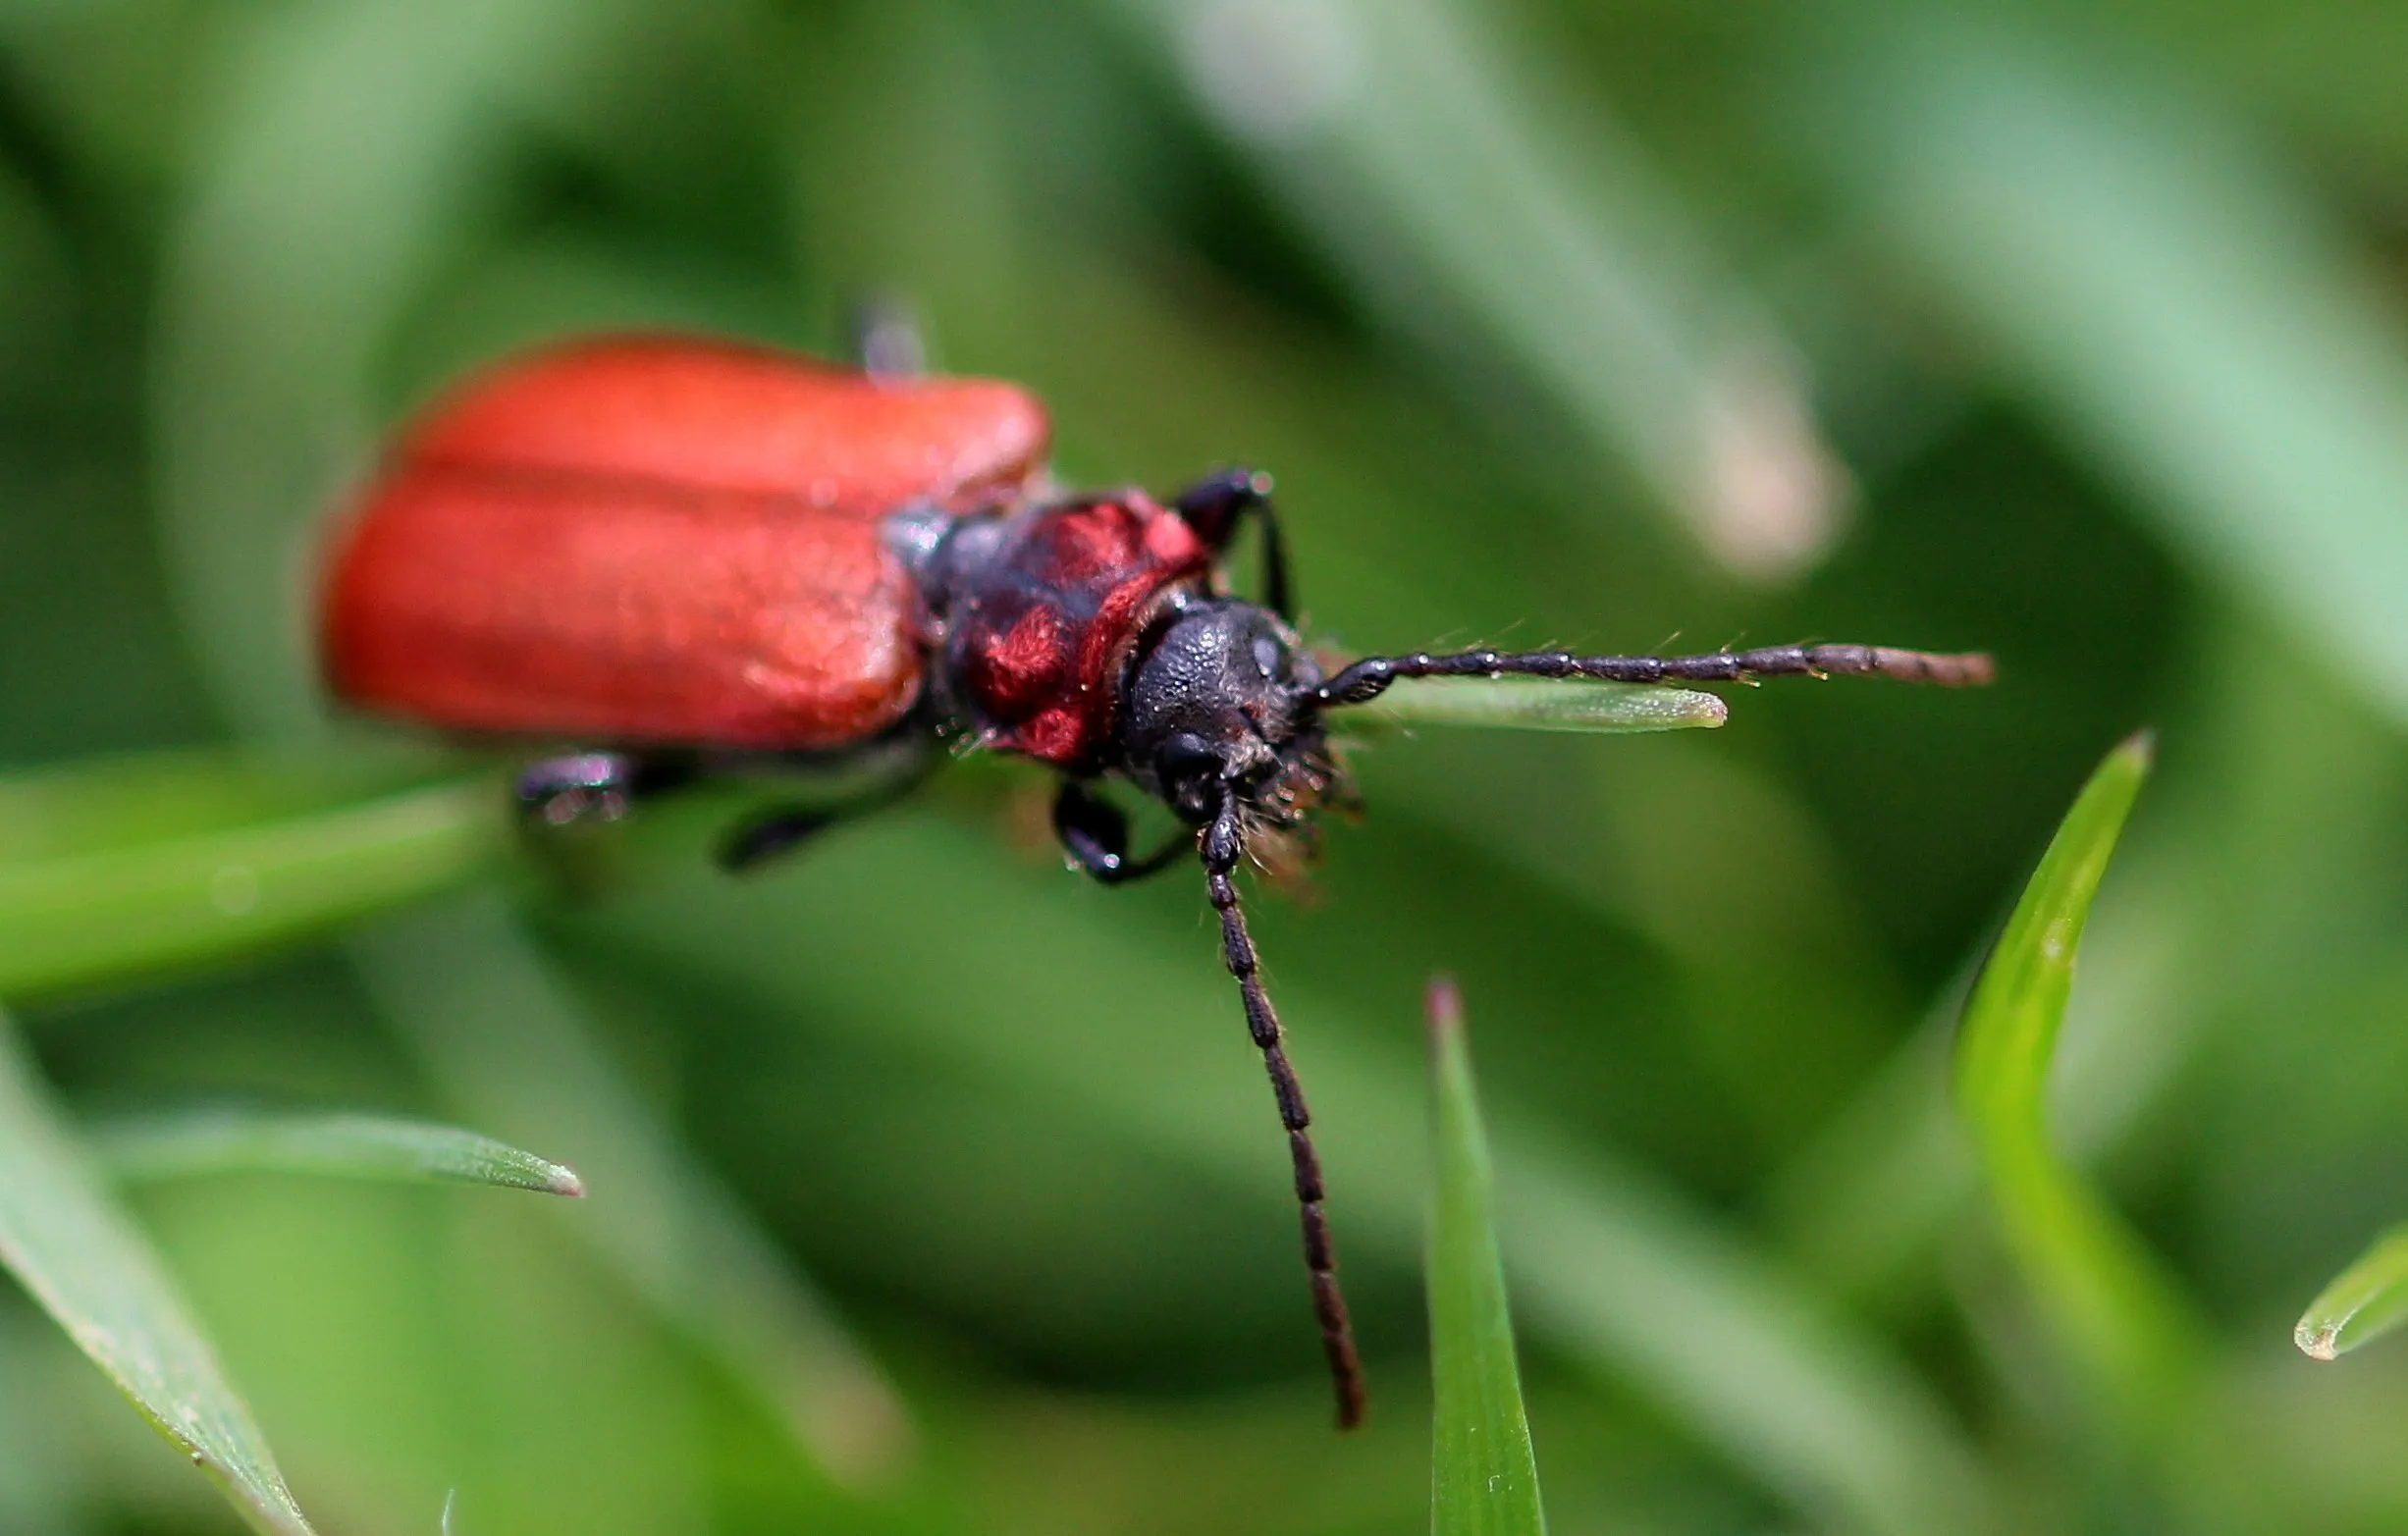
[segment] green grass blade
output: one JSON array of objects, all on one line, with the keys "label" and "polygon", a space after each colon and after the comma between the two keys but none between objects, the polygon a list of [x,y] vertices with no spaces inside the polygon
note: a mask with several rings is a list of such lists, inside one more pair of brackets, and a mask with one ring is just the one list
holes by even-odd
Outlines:
[{"label": "green grass blade", "polygon": [[456,760],[399,745],[378,744],[332,751],[277,752],[206,747],[83,758],[0,777],[0,869],[57,858],[161,843],[329,811],[419,787],[457,771]]},{"label": "green grass blade", "polygon": [[403,1182],[456,1182],[524,1190],[573,1197],[586,1192],[573,1170],[468,1130],[397,1118],[356,1113],[282,1114],[233,1108],[217,1108],[130,1120],[94,1128],[86,1139],[103,1165],[121,1181],[139,1182],[238,1171],[291,1172]]},{"label": "green grass blade", "polygon": [[0,1021],[0,1260],[160,1432],[215,1482],[254,1528],[268,1536],[307,1536],[311,1528],[285,1484],[261,1431],[230,1383],[156,1254],[104,1186],[48,1097],[4,1021]]},{"label": "green grass blade", "polygon": [[139,976],[285,944],[358,918],[455,888],[506,868],[512,852],[505,799],[487,778],[476,777],[302,815],[132,846],[103,848],[0,865],[0,995],[21,996]]},{"label": "green grass blade", "polygon": [[1369,720],[1396,727],[1433,725],[1501,727],[1563,732],[1629,733],[1721,726],[1728,718],[1728,707],[1720,696],[1688,689],[1591,682],[1513,681],[1471,679],[1417,679],[1399,683],[1370,703],[1346,712],[1346,721]]},{"label": "green grass blade", "polygon": [[882,1372],[826,1309],[810,1283],[720,1181],[697,1161],[595,1042],[584,1012],[494,901],[469,899],[400,918],[362,932],[349,945],[374,996],[416,1048],[436,1084],[470,1119],[570,1154],[609,1195],[563,1212],[575,1232],[659,1314],[694,1342],[776,1414],[804,1453],[842,1483],[875,1483],[909,1458],[914,1438],[908,1415]]},{"label": "green grass blade", "polygon": [[1433,1385],[1432,1528],[1436,1536],[1535,1536],[1545,1530],[1532,1445],[1521,1392],[1514,1335],[1492,1217],[1492,1173],[1465,1034],[1461,997],[1451,979],[1437,979],[1428,989],[1435,1189],[1426,1253]]},{"label": "green grass blade", "polygon": [[2329,1361],[2396,1329],[2408,1316],[2408,1225],[2386,1231],[2356,1260],[2331,1281],[2306,1310],[2296,1326],[2294,1338],[2299,1349],[2313,1358]]},{"label": "green grass blade", "polygon": [[2062,821],[1976,982],[1967,1003],[1955,1057],[1955,1089],[2007,1242],[2049,1328],[2088,1384],[2128,1432],[2144,1433],[2162,1418],[2196,1362],[2199,1326],[2179,1292],[2100,1194],[2053,1146],[2046,1118],[2046,1090],[2085,921],[2122,826],[2150,770],[2154,744],[2144,732],[2121,743],[2095,772]]}]

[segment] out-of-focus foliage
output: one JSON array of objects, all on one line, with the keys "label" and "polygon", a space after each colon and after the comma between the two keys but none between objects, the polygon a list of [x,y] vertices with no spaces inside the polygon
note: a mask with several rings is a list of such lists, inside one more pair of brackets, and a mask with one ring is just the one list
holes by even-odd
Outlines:
[{"label": "out-of-focus foliage", "polygon": [[[6,995],[72,1126],[206,1098],[460,1123],[577,1168],[586,1201],[257,1174],[145,1184],[125,1196],[323,1530],[425,1532],[455,1487],[460,1532],[1404,1532],[1429,1519],[1419,1230],[1427,1180],[1417,989],[1442,966],[1476,999],[1500,1234],[1554,1529],[2376,1532],[2408,1525],[2408,1353],[2391,1343],[2319,1366],[2288,1345],[2303,1305],[2408,1204],[2408,19],[2346,4],[1601,6],[1355,0],[0,0],[0,768],[47,786],[0,811]],[[410,820],[456,789],[318,699],[306,646],[311,529],[395,418],[460,367],[574,327],[678,324],[830,351],[855,297],[905,295],[947,368],[1026,380],[1050,401],[1067,478],[1161,487],[1233,460],[1275,470],[1311,627],[1340,648],[1559,641],[1620,650],[1821,637],[1997,652],[1999,686],[1961,696],[1847,681],[1746,692],[1722,731],[1608,739],[1423,729],[1357,753],[1367,820],[1331,826],[1311,896],[1253,910],[1309,1089],[1376,1398],[1362,1437],[1331,1438],[1275,1122],[1190,877],[1105,892],[1063,874],[1039,837],[1040,774],[977,762],[754,881],[703,868],[725,802],[678,806],[508,879],[450,877],[496,853],[498,821]],[[1995,1244],[1945,1069],[1956,996],[2090,765],[2138,723],[2160,726],[2160,772],[2097,899],[2054,1072],[2052,1126],[2197,1303],[2197,1361],[2122,1453]],[[15,1292],[0,1297],[0,1531],[234,1531],[238,1521]],[[296,781],[194,769],[85,766],[142,748],[241,748],[310,765]],[[358,835],[348,864],[242,841],[275,817]],[[346,930],[350,915],[442,885],[440,905]],[[200,963],[128,986],[128,952]]]}]

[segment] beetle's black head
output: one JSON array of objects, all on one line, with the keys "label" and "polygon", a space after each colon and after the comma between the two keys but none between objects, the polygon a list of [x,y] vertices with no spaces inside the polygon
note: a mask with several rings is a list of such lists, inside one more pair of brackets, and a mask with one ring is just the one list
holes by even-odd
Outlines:
[{"label": "beetle's black head", "polygon": [[1327,787],[1335,775],[1311,695],[1323,682],[1319,668],[1283,622],[1263,608],[1234,598],[1194,598],[1172,610],[1136,662],[1123,701],[1121,739],[1126,773],[1191,825],[1204,825],[1231,802],[1258,819],[1286,825]]}]

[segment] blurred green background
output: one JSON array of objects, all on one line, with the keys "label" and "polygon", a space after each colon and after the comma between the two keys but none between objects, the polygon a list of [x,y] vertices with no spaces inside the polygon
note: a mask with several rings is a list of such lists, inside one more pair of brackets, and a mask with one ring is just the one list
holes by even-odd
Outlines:
[{"label": "blurred green background", "polygon": [[[1376,1404],[1365,1434],[1332,1437],[1273,1117],[1192,877],[1107,892],[1069,875],[1030,828],[1043,775],[981,764],[756,880],[714,875],[703,817],[657,819],[657,849],[598,895],[517,878],[275,954],[10,999],[44,1072],[79,1117],[203,1097],[389,1109],[471,1125],[579,1167],[588,1201],[247,1176],[149,1186],[131,1197],[326,1532],[428,1532],[455,1487],[458,1532],[1375,1533],[1426,1522],[1418,991],[1432,969],[1461,976],[1479,1051],[1538,1453],[1558,1532],[2393,1531],[2408,1528],[2408,1347],[2313,1365],[2289,1342],[2298,1310],[2408,1196],[2408,8],[2194,0],[1450,6],[1441,0],[0,0],[0,768],[24,773],[144,749],[251,743],[329,762],[396,736],[330,715],[312,686],[304,608],[311,528],[400,413],[459,368],[575,328],[672,323],[830,352],[861,293],[906,294],[945,369],[1024,380],[1050,403],[1068,479],[1169,488],[1231,461],[1275,471],[1311,628],[1354,650],[1494,641],[1630,650],[1831,638],[1997,653],[2000,685],[1972,695],[1842,682],[1739,692],[1724,731],[1612,740],[1435,731],[1357,755],[1367,820],[1335,827],[1307,900],[1258,899],[1253,916],[1314,1106]],[[2206,1319],[2206,1366],[2143,1427],[2105,1422],[2041,1338],[1987,1223],[1944,1096],[1950,1012],[1998,919],[2091,763],[2139,723],[2162,727],[2161,768],[2101,899],[2060,1064],[2059,1121]],[[0,1532],[233,1532],[240,1523],[15,1291],[0,1297]]]}]

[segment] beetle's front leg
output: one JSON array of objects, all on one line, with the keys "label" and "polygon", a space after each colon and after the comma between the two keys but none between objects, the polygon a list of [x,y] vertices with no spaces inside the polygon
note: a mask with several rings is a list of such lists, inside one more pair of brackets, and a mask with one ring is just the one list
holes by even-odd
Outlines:
[{"label": "beetle's front leg", "polygon": [[1053,826],[1065,852],[1074,865],[1098,881],[1107,884],[1125,883],[1157,873],[1189,848],[1192,839],[1176,835],[1144,859],[1129,859],[1127,819],[1118,809],[1089,791],[1079,780],[1063,781],[1053,807]]},{"label": "beetle's front leg", "polygon": [[681,756],[602,751],[563,754],[531,762],[521,769],[515,781],[515,795],[523,814],[531,821],[555,826],[583,821],[611,821],[625,816],[639,798],[676,787],[694,777],[693,762]]},{"label": "beetle's front leg", "polygon": [[1285,552],[1273,502],[1271,477],[1260,471],[1239,468],[1217,472],[1189,487],[1173,502],[1173,509],[1215,553],[1227,549],[1242,518],[1253,514],[1261,529],[1264,602],[1281,619],[1294,623],[1292,592]]}]

